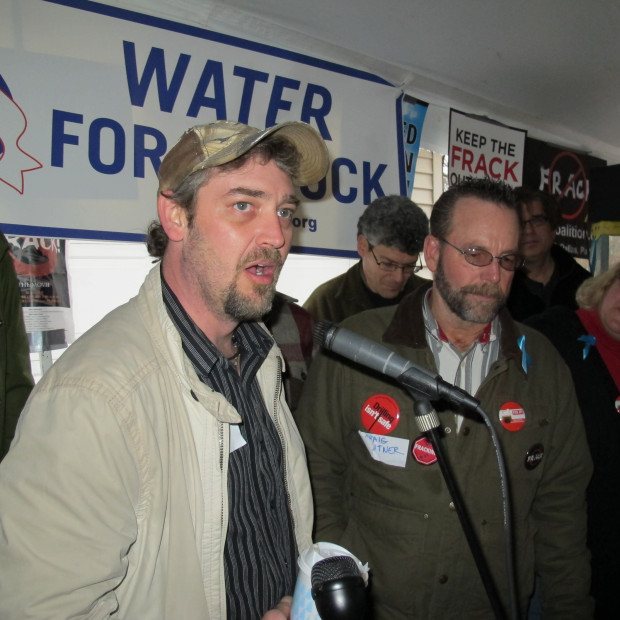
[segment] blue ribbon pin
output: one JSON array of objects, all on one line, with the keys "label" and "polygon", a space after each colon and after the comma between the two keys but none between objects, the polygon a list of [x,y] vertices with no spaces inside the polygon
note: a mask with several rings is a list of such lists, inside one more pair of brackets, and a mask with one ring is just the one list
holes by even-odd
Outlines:
[{"label": "blue ribbon pin", "polygon": [[589,354],[591,347],[596,346],[596,337],[589,334],[581,336],[577,340],[584,343],[583,356],[583,360],[585,360]]},{"label": "blue ribbon pin", "polygon": [[532,366],[532,362],[531,358],[529,354],[526,350],[526,338],[523,334],[518,341],[518,346],[522,353],[522,366],[525,373],[529,372],[528,371],[528,367]]}]

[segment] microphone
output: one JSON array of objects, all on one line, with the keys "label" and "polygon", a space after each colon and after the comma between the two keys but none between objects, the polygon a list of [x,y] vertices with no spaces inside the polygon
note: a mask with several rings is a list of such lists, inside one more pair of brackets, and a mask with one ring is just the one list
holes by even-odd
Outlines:
[{"label": "microphone", "polygon": [[469,407],[475,410],[479,407],[479,401],[464,390],[445,381],[442,377],[414,364],[385,347],[346,328],[339,327],[328,321],[321,320],[317,322],[314,331],[315,342],[321,346],[355,362],[395,379],[404,386],[414,390],[430,400],[438,400],[443,399],[458,407]]},{"label": "microphone", "polygon": [[332,556],[316,562],[311,571],[312,597],[321,620],[359,620],[365,617],[367,606],[367,600],[364,580],[354,559],[349,556]]}]

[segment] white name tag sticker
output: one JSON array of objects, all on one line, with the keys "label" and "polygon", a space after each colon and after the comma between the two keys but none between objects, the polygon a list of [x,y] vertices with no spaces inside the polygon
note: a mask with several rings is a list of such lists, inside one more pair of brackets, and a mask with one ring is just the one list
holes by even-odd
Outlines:
[{"label": "white name tag sticker", "polygon": [[239,425],[235,424],[229,424],[230,432],[230,453],[231,453],[247,444],[240,431]]},{"label": "white name tag sticker", "polygon": [[359,431],[360,436],[368,450],[371,457],[375,460],[397,467],[405,467],[409,450],[409,439],[393,437],[386,435],[380,435]]}]

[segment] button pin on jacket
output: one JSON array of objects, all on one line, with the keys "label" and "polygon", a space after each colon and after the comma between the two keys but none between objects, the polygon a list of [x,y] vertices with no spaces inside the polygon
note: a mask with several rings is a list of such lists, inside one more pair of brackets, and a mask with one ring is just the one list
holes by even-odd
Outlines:
[{"label": "button pin on jacket", "polygon": [[391,397],[385,394],[376,394],[369,397],[362,406],[361,415],[361,421],[363,426],[368,432],[379,435],[384,435],[392,433],[398,425],[400,420],[400,409],[398,403]]},{"label": "button pin on jacket", "polygon": [[508,401],[501,406],[499,412],[499,421],[506,430],[513,432],[521,430],[526,422],[526,415],[524,409],[518,402]]},{"label": "button pin on jacket", "polygon": [[532,470],[539,466],[544,456],[544,449],[543,444],[537,443],[530,448],[526,454],[525,462],[525,466],[527,470]]}]

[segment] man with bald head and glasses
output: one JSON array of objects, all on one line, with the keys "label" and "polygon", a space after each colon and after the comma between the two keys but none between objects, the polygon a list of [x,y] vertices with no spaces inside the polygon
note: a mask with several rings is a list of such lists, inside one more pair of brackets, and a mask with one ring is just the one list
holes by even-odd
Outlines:
[{"label": "man with bald head and glasses", "polygon": [[304,307],[318,320],[327,320],[337,323],[348,317],[361,311],[379,307],[396,305],[405,295],[428,281],[416,275],[422,268],[420,255],[425,237],[428,233],[428,219],[423,210],[407,197],[396,195],[379,197],[370,203],[358,220],[357,250],[361,260],[346,272],[320,285],[305,302]]},{"label": "man with bald head and glasses", "polygon": [[[477,397],[495,431],[505,457],[507,482],[511,492],[518,616],[525,616],[537,573],[540,577],[544,618],[591,618],[589,591],[589,558],[586,546],[585,490],[591,474],[591,462],[570,373],[552,345],[534,330],[513,321],[505,306],[513,276],[524,260],[519,252],[520,220],[512,190],[506,185],[486,179],[468,179],[444,192],[433,208],[424,249],[425,262],[434,275],[433,282],[414,291],[396,306],[361,312],[341,324]],[[314,360],[296,416],[306,446],[316,510],[314,539],[336,542],[370,565],[374,620],[425,618],[483,619],[496,617],[432,445],[422,436],[414,411],[414,396],[395,381],[330,353],[320,353]],[[477,413],[461,410],[442,400],[431,401],[441,423],[438,434],[506,615],[511,610],[500,480],[490,432]]]}]

